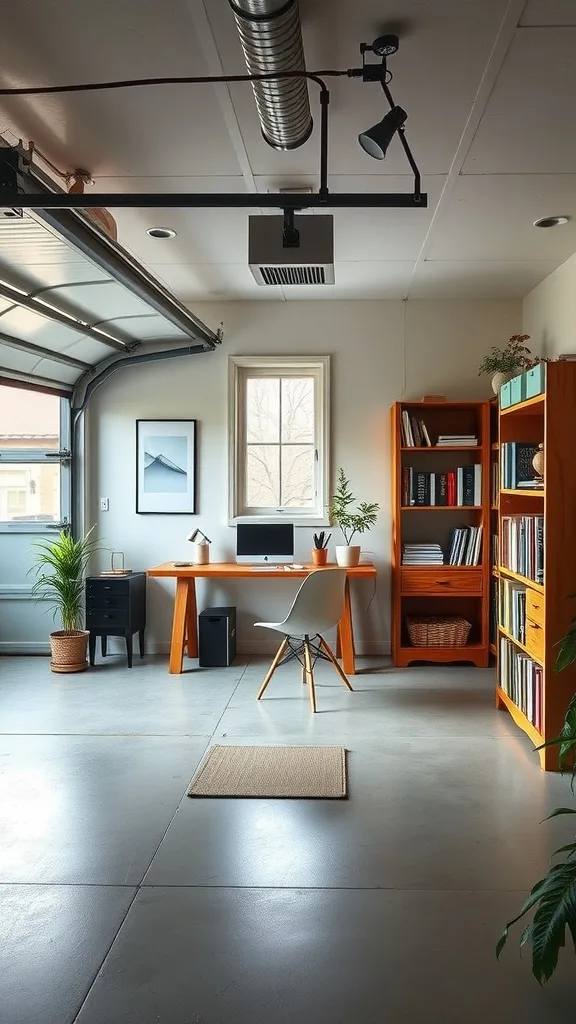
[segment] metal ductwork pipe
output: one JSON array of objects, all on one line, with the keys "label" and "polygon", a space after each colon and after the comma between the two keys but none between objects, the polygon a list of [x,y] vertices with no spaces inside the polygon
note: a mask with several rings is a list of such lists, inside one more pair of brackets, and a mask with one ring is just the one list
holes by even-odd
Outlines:
[{"label": "metal ductwork pipe", "polygon": [[[234,13],[247,68],[250,75],[287,71],[304,71],[305,67],[301,28],[297,0],[228,0]],[[268,144],[277,150],[292,150],[302,145],[309,139],[313,126],[306,78],[252,83],[263,136]]]}]

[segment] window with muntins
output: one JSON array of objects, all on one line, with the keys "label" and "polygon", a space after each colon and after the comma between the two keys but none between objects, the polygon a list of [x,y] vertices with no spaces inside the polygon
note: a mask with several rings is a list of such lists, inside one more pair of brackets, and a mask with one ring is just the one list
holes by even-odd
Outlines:
[{"label": "window with muntins", "polygon": [[291,520],[302,525],[324,522],[326,516],[328,471],[327,461],[329,410],[329,357],[306,358],[274,357],[230,357],[230,519],[262,517],[268,520]]}]

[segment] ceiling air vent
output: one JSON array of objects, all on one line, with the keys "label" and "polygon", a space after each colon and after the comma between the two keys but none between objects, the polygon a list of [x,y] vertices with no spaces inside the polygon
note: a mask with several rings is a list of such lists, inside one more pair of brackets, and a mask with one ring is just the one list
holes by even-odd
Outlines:
[{"label": "ceiling air vent", "polygon": [[285,234],[285,218],[281,216],[249,216],[249,267],[257,283],[264,286],[280,285],[284,286],[323,285],[334,284],[334,262],[333,217],[329,215],[305,215],[294,217],[294,227],[298,240],[287,241]]}]

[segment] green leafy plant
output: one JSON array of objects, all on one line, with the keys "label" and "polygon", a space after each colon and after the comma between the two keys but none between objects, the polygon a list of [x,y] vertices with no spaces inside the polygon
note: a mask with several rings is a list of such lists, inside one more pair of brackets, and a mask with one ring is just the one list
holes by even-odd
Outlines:
[{"label": "green leafy plant", "polygon": [[331,522],[339,526],[344,537],[346,545],[350,545],[355,534],[365,532],[376,523],[380,506],[376,503],[359,503],[355,512],[351,508],[357,500],[351,491],[349,481],[343,468],[340,468],[338,474],[338,485],[329,505],[329,513]]},{"label": "green leafy plant", "polygon": [[34,564],[30,571],[37,576],[32,588],[32,597],[49,601],[52,606],[54,619],[60,617],[64,631],[73,632],[82,628],[83,617],[84,584],[86,572],[90,559],[99,546],[91,538],[93,528],[83,537],[76,539],[66,530],[62,530],[55,540],[35,542],[33,546],[36,552]]},{"label": "green leafy plant", "polygon": [[329,541],[331,538],[331,534],[328,534],[324,531],[322,531],[318,534],[314,533],[313,537],[314,549],[321,550],[327,548]]},{"label": "green leafy plant", "polygon": [[[566,856],[552,865],[547,874],[535,884],[517,916],[507,924],[498,942],[496,951],[498,958],[508,938],[509,929],[528,913],[534,909],[533,918],[521,934],[520,943],[521,947],[528,944],[532,951],[532,972],[541,985],[548,981],[556,969],[560,951],[565,945],[567,928],[576,948],[576,841],[563,846],[553,852],[552,857]],[[542,745],[538,749],[552,745],[559,745],[559,767],[563,771],[568,767],[572,772],[572,788],[574,790],[576,746],[576,694],[569,702],[560,736]],[[571,621],[566,634],[559,643],[555,671],[560,672],[576,662],[576,618]],[[564,815],[576,815],[576,808],[561,807],[555,809],[545,820]]]},{"label": "green leafy plant", "polygon": [[534,365],[530,350],[525,343],[531,336],[524,334],[522,335],[512,335],[504,349],[493,346],[480,365],[478,374],[510,373],[514,371],[520,371],[529,366]]}]

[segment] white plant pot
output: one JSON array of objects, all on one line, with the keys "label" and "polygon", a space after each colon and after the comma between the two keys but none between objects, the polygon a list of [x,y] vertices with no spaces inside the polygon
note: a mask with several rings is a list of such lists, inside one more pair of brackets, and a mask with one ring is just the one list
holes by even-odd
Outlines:
[{"label": "white plant pot", "polygon": [[335,545],[335,552],[337,564],[342,567],[350,567],[357,566],[360,559],[361,549],[361,545]]},{"label": "white plant pot", "polygon": [[508,381],[519,374],[522,370],[518,370],[510,372],[496,372],[491,379],[491,383],[492,389],[495,395],[498,395],[500,388]]}]

